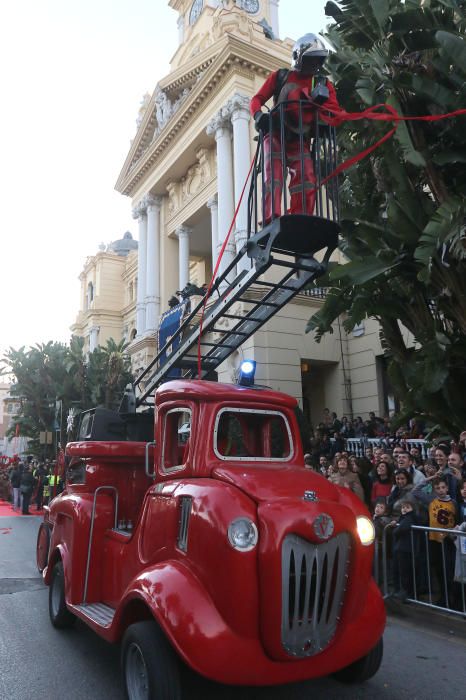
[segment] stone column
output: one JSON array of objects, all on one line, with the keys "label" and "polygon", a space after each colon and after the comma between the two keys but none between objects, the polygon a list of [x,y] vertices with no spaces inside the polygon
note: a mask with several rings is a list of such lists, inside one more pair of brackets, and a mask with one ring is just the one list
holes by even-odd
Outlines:
[{"label": "stone column", "polygon": [[133,211],[133,218],[138,219],[139,232],[138,251],[138,279],[137,290],[136,313],[136,322],[137,336],[139,337],[144,334],[146,321],[145,314],[146,277],[147,240],[147,219],[145,207],[141,201],[138,206]]},{"label": "stone column", "polygon": [[212,274],[214,271],[217,260],[218,248],[218,198],[216,194],[207,201],[207,206],[210,210],[211,214],[211,231],[212,253]]},{"label": "stone column", "polygon": [[[249,97],[236,93],[228,102],[227,108],[231,114],[231,119],[233,126],[233,148],[235,195],[235,206],[237,206],[247,177],[250,165],[250,146],[249,123],[250,118],[249,103]],[[236,254],[247,241],[248,186],[246,186],[241,205],[238,211],[235,224],[235,234]],[[250,269],[250,258],[244,257],[239,266],[243,269]]]},{"label": "stone column", "polygon": [[98,339],[100,328],[99,326],[94,326],[90,328],[89,335],[89,352],[93,352],[98,346]]},{"label": "stone column", "polygon": [[144,199],[146,205],[147,217],[147,247],[146,270],[145,318],[145,333],[152,334],[156,332],[160,315],[160,214],[162,202],[162,197],[158,196],[147,195]]},{"label": "stone column", "polygon": [[192,232],[192,228],[185,226],[181,226],[175,232],[179,241],[179,285],[178,289],[181,290],[188,284],[189,280],[189,237]]},{"label": "stone column", "polygon": [[[217,176],[218,198],[218,246],[217,257],[226,237],[232,221],[234,213],[233,161],[232,154],[231,129],[229,115],[222,109],[209,123],[207,127],[207,134],[215,136],[217,151]],[[220,275],[233,260],[235,253],[234,243],[231,235],[223,255],[219,271]]]},{"label": "stone column", "polygon": [[279,0],[269,0],[270,16],[270,21],[273,32],[274,37],[279,40],[279,17],[278,12]]}]

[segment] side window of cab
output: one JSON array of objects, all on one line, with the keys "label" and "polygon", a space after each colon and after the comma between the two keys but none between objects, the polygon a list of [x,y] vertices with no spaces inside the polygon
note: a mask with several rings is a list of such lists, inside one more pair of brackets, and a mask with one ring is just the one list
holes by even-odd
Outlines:
[{"label": "side window of cab", "polygon": [[191,410],[185,406],[168,410],[164,417],[163,430],[162,440],[163,438],[161,462],[161,472],[166,474],[175,471],[183,470],[186,464],[189,452],[191,421]]}]

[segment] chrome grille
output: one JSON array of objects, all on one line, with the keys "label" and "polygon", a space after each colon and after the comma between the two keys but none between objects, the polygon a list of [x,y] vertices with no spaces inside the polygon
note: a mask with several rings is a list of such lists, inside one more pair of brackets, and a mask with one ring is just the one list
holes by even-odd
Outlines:
[{"label": "chrome grille", "polygon": [[327,646],[335,634],[345,591],[350,553],[350,536],[346,533],[342,533],[321,544],[313,544],[296,535],[286,537],[282,546],[282,645],[291,656],[305,657],[317,654]]}]

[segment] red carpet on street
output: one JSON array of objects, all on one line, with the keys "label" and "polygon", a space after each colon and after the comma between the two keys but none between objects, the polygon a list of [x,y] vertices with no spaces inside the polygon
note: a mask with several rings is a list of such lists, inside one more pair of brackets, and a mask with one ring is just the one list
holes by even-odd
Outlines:
[{"label": "red carpet on street", "polygon": [[[5,501],[0,499],[0,517],[5,516],[11,517],[12,516],[23,516],[20,510],[14,511],[10,502]],[[29,515],[39,516],[42,517],[45,511],[41,510],[37,511],[34,503],[30,508]]]}]

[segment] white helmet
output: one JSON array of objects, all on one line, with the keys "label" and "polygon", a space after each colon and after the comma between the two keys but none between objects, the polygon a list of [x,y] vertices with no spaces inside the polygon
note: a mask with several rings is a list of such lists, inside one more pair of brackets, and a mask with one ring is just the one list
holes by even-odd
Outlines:
[{"label": "white helmet", "polygon": [[294,70],[302,72],[315,72],[316,68],[321,68],[330,52],[324,42],[318,35],[309,32],[297,40],[293,48],[291,65]]}]

